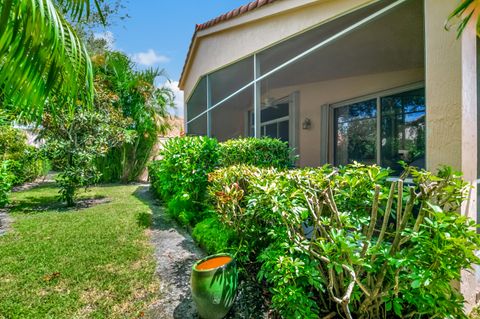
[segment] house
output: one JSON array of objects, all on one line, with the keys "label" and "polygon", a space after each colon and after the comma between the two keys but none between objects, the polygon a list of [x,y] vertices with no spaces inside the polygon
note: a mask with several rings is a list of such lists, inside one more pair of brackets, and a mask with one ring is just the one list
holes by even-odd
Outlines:
[{"label": "house", "polygon": [[[450,32],[445,27],[446,20],[459,1],[448,0],[257,0],[196,27],[180,82],[180,88],[184,90],[186,103],[185,126],[187,134],[211,136],[221,140],[244,136],[271,136],[287,141],[299,154],[298,166],[316,166],[328,163],[339,165],[355,161],[392,167],[397,170],[399,160],[434,171],[441,165],[450,165],[463,172],[466,180],[475,186],[478,178],[477,126],[478,120],[477,41],[474,22],[468,25],[460,40],[456,38],[455,25]],[[471,305],[475,303],[480,289],[480,275],[464,271],[460,288]],[[472,189],[469,202],[462,208],[462,213],[476,219],[476,192]]]}]

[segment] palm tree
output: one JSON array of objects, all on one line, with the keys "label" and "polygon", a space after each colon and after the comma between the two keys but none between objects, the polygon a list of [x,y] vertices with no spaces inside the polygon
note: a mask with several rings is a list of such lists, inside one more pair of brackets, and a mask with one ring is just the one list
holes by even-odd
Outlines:
[{"label": "palm tree", "polygon": [[[93,75],[92,66],[87,52],[84,45],[72,27],[66,19],[65,14],[75,22],[90,15],[93,8],[101,14],[99,7],[101,0],[0,0],[0,108],[7,104],[11,104],[18,108],[26,116],[32,118],[41,116],[46,105],[63,105],[68,102],[72,105],[79,100],[88,104],[93,102]],[[54,99],[55,103],[46,103]]]},{"label": "palm tree", "polygon": [[[475,13],[480,11],[480,4],[479,0],[462,0],[459,6],[452,12],[448,18],[448,23],[451,24],[453,19],[461,19],[457,25],[457,37],[460,37],[468,23],[475,15]],[[477,25],[476,23],[477,34],[480,38],[480,13],[477,16]]]}]

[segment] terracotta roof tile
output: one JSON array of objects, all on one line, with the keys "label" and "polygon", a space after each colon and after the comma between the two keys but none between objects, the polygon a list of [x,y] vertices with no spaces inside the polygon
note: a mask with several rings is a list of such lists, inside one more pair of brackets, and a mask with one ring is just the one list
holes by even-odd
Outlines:
[{"label": "terracotta roof tile", "polygon": [[196,25],[196,31],[198,31],[206,29],[224,21],[228,20],[243,14],[249,12],[258,8],[276,1],[277,0],[256,0],[251,2],[240,7],[230,11],[215,18],[204,23]]},{"label": "terracotta roof tile", "polygon": [[191,53],[194,40],[196,36],[197,32],[207,29],[213,26],[223,22],[234,18],[240,15],[254,10],[261,7],[277,1],[278,0],[256,0],[247,4],[232,10],[228,12],[206,22],[201,24],[197,24],[190,45],[180,79],[182,79],[184,75],[188,59]]}]

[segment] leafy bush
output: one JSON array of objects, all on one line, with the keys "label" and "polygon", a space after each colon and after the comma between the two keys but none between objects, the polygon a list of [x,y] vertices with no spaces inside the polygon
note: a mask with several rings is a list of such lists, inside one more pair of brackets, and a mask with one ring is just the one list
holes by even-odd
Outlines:
[{"label": "leafy bush", "polygon": [[207,208],[205,201],[205,196],[208,183],[208,174],[222,165],[230,165],[236,163],[246,163],[261,166],[271,166],[285,168],[292,165],[291,152],[286,143],[271,138],[257,139],[252,138],[233,140],[220,144],[214,139],[206,137],[185,137],[169,139],[160,153],[162,160],[151,163],[149,167],[149,175],[152,186],[158,196],[166,202],[170,214],[185,225],[193,225],[203,219],[203,213]]},{"label": "leafy bush", "polygon": [[0,207],[3,207],[10,202],[8,196],[12,187],[14,177],[9,170],[9,162],[7,161],[1,161],[0,164]]},{"label": "leafy bush", "polygon": [[35,180],[35,179],[48,173],[49,167],[49,162],[37,148],[27,144],[27,137],[25,133],[19,129],[17,129],[7,125],[0,125],[0,159],[7,160],[9,161],[9,169],[13,177],[12,181],[13,185],[18,185]]},{"label": "leafy bush", "polygon": [[197,224],[193,230],[192,236],[202,248],[206,250],[210,254],[215,254],[219,253],[228,252],[231,248],[233,246],[233,242],[236,240],[235,233],[225,225],[220,222],[216,216],[212,216],[214,217],[207,218]]},{"label": "leafy bush", "polygon": [[15,185],[19,185],[36,180],[38,178],[47,175],[51,168],[49,160],[44,156],[43,152],[33,146],[26,146],[23,153],[23,157],[19,160],[10,160],[9,168],[11,172],[14,177],[13,184]]},{"label": "leafy bush", "polygon": [[291,150],[286,142],[283,142],[277,139],[267,138],[263,138],[259,139],[255,138],[244,138],[242,139],[232,139],[221,144],[221,156],[220,163],[222,167],[226,167],[239,164],[250,165],[254,165],[258,167],[277,167],[275,168],[289,167],[293,166],[293,162],[294,158]]},{"label": "leafy bush", "polygon": [[464,198],[466,187],[459,174],[444,168],[437,175],[408,167],[406,174],[413,176],[413,183],[408,185],[401,179],[394,182],[388,182],[389,171],[380,167],[355,164],[337,170],[327,166],[317,169],[306,169],[283,171],[245,166],[235,166],[218,170],[210,174],[211,184],[209,194],[221,222],[235,232],[240,258],[258,262],[261,266],[258,277],[268,283],[272,296],[272,305],[284,318],[315,318],[333,313],[346,318],[390,318],[417,317],[466,318],[463,312],[463,297],[449,283],[460,278],[460,270],[480,261],[473,252],[480,248],[480,241],[471,221],[456,213]]},{"label": "leafy bush", "polygon": [[[263,148],[245,145],[257,141],[247,139],[219,144],[214,140],[204,137],[189,137],[170,140],[162,153],[163,160],[152,163],[149,170],[152,184],[158,195],[165,200],[172,215],[186,225],[197,224],[194,230],[194,238],[211,253],[222,251],[235,252],[239,261],[257,264],[248,269],[259,269],[258,278],[267,284],[272,294],[272,306],[283,318],[315,318],[332,315],[348,318],[401,318],[405,317],[428,318],[463,318],[463,297],[451,286],[451,282],[460,279],[460,270],[480,261],[473,252],[480,248],[480,241],[471,221],[456,214],[465,196],[466,186],[459,174],[447,168],[441,170],[437,175],[409,167],[397,182],[389,180],[391,171],[375,166],[351,165],[337,169],[327,166],[315,169],[285,170],[287,161],[268,160],[268,156],[254,156],[247,150]],[[265,168],[242,165],[213,169],[238,162],[256,162]],[[407,175],[413,177],[413,184],[404,182]],[[212,217],[208,209],[213,206],[217,215]],[[264,145],[278,145],[277,142],[263,141]]]},{"label": "leafy bush", "polygon": [[218,142],[214,139],[206,137],[185,137],[181,138],[173,138],[166,142],[163,149],[160,153],[162,160],[154,162],[149,166],[149,174],[152,186],[158,196],[168,203],[169,212],[183,224],[193,224],[200,221],[197,215],[205,209],[204,204],[204,199],[208,182],[208,173],[214,170],[218,166],[219,152]]}]

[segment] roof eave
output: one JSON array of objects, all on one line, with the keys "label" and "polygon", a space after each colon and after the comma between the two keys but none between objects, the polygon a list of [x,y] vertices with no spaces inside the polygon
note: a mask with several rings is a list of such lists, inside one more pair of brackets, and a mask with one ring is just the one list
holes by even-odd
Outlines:
[{"label": "roof eave", "polygon": [[252,11],[259,8],[277,1],[278,0],[257,0],[249,3],[226,13],[205,23],[196,25],[185,61],[179,81],[179,88],[183,91],[185,84],[185,77],[187,73],[189,67],[191,63],[191,58],[194,51],[195,45],[199,37],[198,34],[205,30],[206,30],[223,22],[231,20],[241,15],[247,14]]}]

